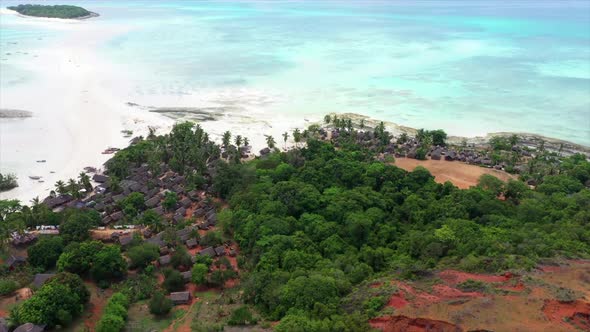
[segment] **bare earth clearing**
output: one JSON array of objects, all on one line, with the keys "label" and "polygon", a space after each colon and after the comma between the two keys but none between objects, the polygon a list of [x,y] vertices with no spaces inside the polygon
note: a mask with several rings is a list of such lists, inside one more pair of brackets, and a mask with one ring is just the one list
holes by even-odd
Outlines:
[{"label": "bare earth clearing", "polygon": [[[508,273],[500,275],[473,274],[452,270],[439,271],[433,278],[412,282],[393,280],[372,285],[373,288],[394,285],[396,290],[390,298],[387,305],[393,313],[372,319],[370,325],[380,330],[390,332],[413,331],[417,332],[436,331],[448,332],[483,331],[590,331],[590,261],[569,261],[558,266],[541,266],[535,271],[519,275]],[[481,281],[482,289],[466,291],[460,289],[460,284],[468,280]],[[573,291],[572,296],[563,298],[564,288]]]},{"label": "bare earth clearing", "polygon": [[435,176],[435,182],[442,183],[449,181],[459,188],[466,189],[477,184],[479,177],[484,174],[489,174],[494,176],[503,181],[507,181],[510,179],[517,179],[514,175],[499,170],[472,165],[459,162],[439,160],[420,160],[408,158],[396,158],[394,165],[408,171],[413,171],[416,167],[421,166],[429,170],[432,175]]}]

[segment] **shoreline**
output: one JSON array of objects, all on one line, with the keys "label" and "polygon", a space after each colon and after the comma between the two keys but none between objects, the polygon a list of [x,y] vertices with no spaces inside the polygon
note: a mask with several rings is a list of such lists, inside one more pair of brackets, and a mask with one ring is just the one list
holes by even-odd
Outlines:
[{"label": "shoreline", "polygon": [[12,58],[9,63],[32,73],[36,79],[30,82],[1,89],[0,109],[31,111],[32,117],[17,119],[0,119],[0,154],[2,158],[0,169],[1,173],[15,173],[19,186],[11,190],[0,193],[0,199],[18,199],[24,203],[37,196],[44,197],[53,189],[56,181],[77,178],[86,166],[101,166],[111,155],[101,153],[111,147],[121,148],[128,145],[130,138],[123,132],[130,129],[134,136],[147,134],[149,125],[165,132],[173,123],[159,116],[127,107],[121,100],[118,89],[112,87],[112,82],[120,82],[125,76],[123,69],[104,60],[96,50],[105,42],[128,30],[127,26],[114,26],[95,24],[85,24],[77,25],[75,20],[27,19],[22,22],[37,25],[42,24],[49,29],[63,31],[65,35],[54,43],[29,50],[27,57]]},{"label": "shoreline", "polygon": [[[492,132],[481,135],[473,136],[467,136],[449,135],[447,139],[447,143],[454,145],[461,145],[464,139],[467,144],[479,146],[487,144],[490,139],[494,137],[508,137],[516,134],[520,139],[526,142],[537,142],[544,141],[546,144],[558,146],[563,143],[563,149],[568,149],[574,152],[585,154],[590,159],[590,146],[587,146],[562,139],[544,136],[540,134],[521,132],[499,131],[501,132]],[[411,136],[415,135],[419,128],[414,128],[402,125],[389,121],[384,121],[376,119],[357,113],[328,113],[332,115],[336,114],[339,117],[347,117],[353,120],[359,121],[363,119],[368,127],[375,127],[378,123],[382,121],[392,134],[397,135],[405,133]],[[423,128],[430,130],[441,129],[446,131],[446,128]]]},{"label": "shoreline", "polygon": [[[86,167],[102,168],[104,162],[113,156],[101,153],[110,147],[123,148],[129,145],[129,139],[121,132],[127,130],[133,131],[133,136],[146,135],[149,125],[161,131],[168,131],[174,122],[188,120],[198,121],[211,135],[212,140],[220,141],[224,131],[249,138],[254,154],[266,146],[265,135],[272,135],[281,150],[293,146],[292,130],[298,128],[302,130],[313,124],[322,124],[325,113],[299,115],[275,112],[264,108],[265,99],[257,100],[251,108],[241,106],[239,101],[250,96],[252,91],[227,91],[228,98],[236,103],[228,103],[227,99],[214,100],[216,95],[202,94],[179,99],[175,96],[135,94],[124,65],[104,61],[98,49],[105,42],[133,28],[125,25],[112,26],[100,23],[75,25],[81,20],[71,19],[51,19],[26,16],[23,24],[43,25],[49,29],[66,30],[66,35],[56,43],[41,49],[29,50],[31,57],[11,60],[11,64],[20,66],[40,77],[33,82],[1,90],[0,109],[20,110],[31,113],[32,117],[0,120],[2,145],[0,151],[3,157],[0,172],[5,173],[16,173],[20,187],[0,193],[0,199],[19,199],[24,202],[36,196],[43,196],[53,189],[55,181],[76,177]],[[562,140],[534,134],[516,133],[528,140],[544,140],[555,149],[562,143],[570,151],[579,151],[590,157],[590,147]],[[499,132],[473,137],[450,136],[448,140],[451,144],[461,144],[464,139],[470,144],[483,145],[490,137],[514,134]],[[402,133],[415,134],[417,129],[384,120],[389,131],[396,135]],[[341,112],[338,117],[348,117],[357,121],[364,118],[368,127],[373,127],[381,121],[365,115]],[[285,145],[281,134],[286,130],[290,136]],[[29,176],[42,176],[41,182],[31,180]],[[4,9],[0,9],[0,14],[5,14]]]}]

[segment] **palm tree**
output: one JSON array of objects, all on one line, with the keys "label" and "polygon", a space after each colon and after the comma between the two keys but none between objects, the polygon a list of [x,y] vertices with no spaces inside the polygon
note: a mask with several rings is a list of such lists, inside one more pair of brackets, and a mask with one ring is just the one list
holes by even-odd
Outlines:
[{"label": "palm tree", "polygon": [[275,148],[276,143],[273,137],[274,136],[269,135],[265,135],[266,139],[267,146],[271,149],[271,150]]},{"label": "palm tree", "polygon": [[295,141],[295,146],[298,147],[298,143],[302,142],[301,141],[302,135],[299,129],[300,128],[296,128],[293,133],[294,143]]},{"label": "palm tree", "polygon": [[68,181],[68,190],[71,195],[75,198],[79,198],[80,195],[79,190],[79,185],[77,181],[71,178]]},{"label": "palm tree", "polygon": [[242,137],[241,135],[237,135],[235,138],[235,144],[238,148],[238,150],[239,150],[242,144]]},{"label": "palm tree", "polygon": [[150,126],[148,128],[149,133],[148,134],[147,139],[151,140],[155,138],[157,136],[155,135],[156,129],[154,127]]},{"label": "palm tree", "polygon": [[36,197],[30,200],[31,204],[33,209],[37,207],[40,203],[40,200],[38,196],[36,196]]},{"label": "palm tree", "polygon": [[80,183],[84,188],[89,194],[92,190],[92,185],[90,181],[90,177],[84,172],[80,172],[79,176]]},{"label": "palm tree", "polygon": [[244,137],[243,142],[245,147],[249,146],[250,144],[248,143],[250,143],[248,138],[246,137]]},{"label": "palm tree", "polygon": [[325,124],[329,124],[331,121],[331,116],[329,115],[325,115],[324,118],[324,122]]},{"label": "palm tree", "polygon": [[65,183],[62,181],[60,180],[56,182],[55,187],[57,192],[61,195],[63,195],[67,193],[67,189]]},{"label": "palm tree", "polygon": [[227,149],[231,142],[231,135],[230,131],[227,131],[223,133],[222,144],[225,149]]},{"label": "palm tree", "polygon": [[349,132],[352,132],[353,126],[352,121],[351,119],[347,119],[346,122],[346,126]]},{"label": "palm tree", "polygon": [[363,119],[361,119],[360,124],[360,128],[361,130],[365,128],[365,120]]},{"label": "palm tree", "polygon": [[286,144],[289,136],[288,132],[284,132],[282,135],[284,142],[284,148],[285,152],[287,150],[287,146]]}]

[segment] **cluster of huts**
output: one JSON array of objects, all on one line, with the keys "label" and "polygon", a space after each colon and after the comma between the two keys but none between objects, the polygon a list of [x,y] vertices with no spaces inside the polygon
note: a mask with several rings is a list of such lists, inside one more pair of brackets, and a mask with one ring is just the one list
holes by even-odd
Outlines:
[{"label": "cluster of huts", "polygon": [[[445,146],[432,146],[427,152],[426,156],[433,160],[437,160],[456,161],[498,169],[504,169],[506,165],[502,163],[496,163],[490,157],[488,152],[484,150],[473,148],[475,147],[460,149],[452,148]],[[415,138],[410,137],[404,142],[391,142],[384,148],[384,152],[397,158],[416,158],[418,150],[421,146],[420,142]],[[377,147],[381,144],[379,140],[372,131],[358,131],[356,137],[357,143],[370,149],[377,151]],[[319,132],[322,139],[326,140],[331,139],[337,147],[338,145],[338,139],[341,135],[340,129],[322,128]],[[519,147],[515,146],[513,150],[523,156],[531,156],[530,152]]]},{"label": "cluster of huts", "polygon": [[[109,176],[102,174],[94,174],[92,180],[98,184],[93,193],[85,198],[75,199],[70,195],[51,195],[42,202],[55,211],[67,208],[89,208],[97,211],[102,215],[101,222],[104,226],[121,222],[125,214],[119,207],[118,203],[133,192],[139,192],[144,195],[146,208],[151,210],[157,214],[165,217],[176,223],[187,218],[196,217],[206,217],[205,224],[198,226],[204,229],[215,225],[216,219],[212,205],[207,202],[205,192],[195,190],[187,191],[184,186],[186,177],[170,170],[164,163],[161,167],[163,176],[153,177],[147,163],[131,169],[131,175],[119,182],[117,192],[111,191],[109,185]],[[171,209],[166,209],[163,204],[167,193],[173,193],[179,198],[177,204]]]}]

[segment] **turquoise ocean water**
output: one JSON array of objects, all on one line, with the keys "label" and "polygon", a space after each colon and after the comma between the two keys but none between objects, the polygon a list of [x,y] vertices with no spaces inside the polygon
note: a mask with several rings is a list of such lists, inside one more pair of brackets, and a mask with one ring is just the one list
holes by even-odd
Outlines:
[{"label": "turquoise ocean water", "polygon": [[[246,112],[251,107],[264,107],[269,116],[278,113],[300,114],[304,116],[340,112],[358,113],[412,127],[441,128],[452,134],[473,136],[498,131],[525,131],[568,140],[590,146],[590,1],[497,0],[385,1],[128,1],[78,1],[80,5],[102,14],[95,23],[108,25],[127,24],[133,28],[109,40],[100,49],[105,59],[127,67],[135,94],[176,96],[205,94],[203,98],[222,98],[225,103],[243,104]],[[44,34],[44,41],[59,37],[60,32],[39,31],[11,24],[12,16],[1,21],[0,40],[3,54],[17,47],[8,43],[14,39],[34,41]],[[1,86],[24,83],[32,77],[2,62]],[[15,1],[0,1],[3,7]]]}]

